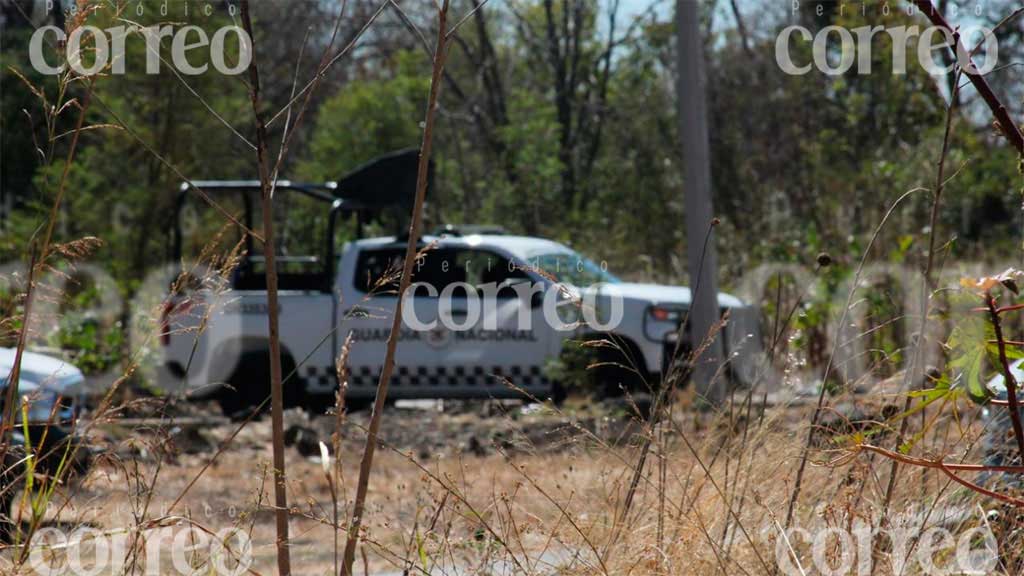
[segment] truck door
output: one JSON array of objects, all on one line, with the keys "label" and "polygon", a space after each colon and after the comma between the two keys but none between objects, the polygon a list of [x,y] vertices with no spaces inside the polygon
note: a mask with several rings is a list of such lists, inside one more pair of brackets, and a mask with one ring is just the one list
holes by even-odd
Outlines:
[{"label": "truck door", "polygon": [[[339,344],[351,331],[353,342],[349,357],[349,388],[347,393],[351,398],[364,399],[374,397],[386,354],[386,343],[390,333],[404,255],[406,247],[393,245],[379,248],[364,248],[359,254],[353,277],[347,280],[355,283],[355,301],[342,303],[343,316],[340,320]],[[403,323],[397,347],[389,398],[436,398],[454,395],[446,379],[448,366],[441,350],[450,344],[450,335],[444,330],[416,330]],[[445,283],[444,262],[452,259],[450,249],[429,249],[414,265],[412,283],[422,282],[434,287],[433,293],[422,287],[406,303],[419,321],[425,324],[435,324],[438,317],[439,301],[437,295]]]},{"label": "truck door", "polygon": [[475,293],[470,297],[465,288],[452,290],[452,299],[441,298],[441,313],[454,322],[456,328],[450,331],[450,344],[442,348],[443,364],[454,368],[456,375],[453,384],[464,396],[485,397],[517,397],[521,394],[512,387],[518,387],[539,398],[544,398],[551,389],[543,370],[550,353],[553,331],[548,328],[543,317],[542,292],[530,297],[530,289],[535,283],[527,272],[510,263],[509,259],[491,250],[466,248],[454,251],[452,266],[465,285],[472,287]]}]

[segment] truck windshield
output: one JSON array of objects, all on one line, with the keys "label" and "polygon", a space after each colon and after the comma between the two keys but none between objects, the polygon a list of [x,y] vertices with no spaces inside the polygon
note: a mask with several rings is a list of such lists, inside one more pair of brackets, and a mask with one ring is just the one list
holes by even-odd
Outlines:
[{"label": "truck windshield", "polygon": [[606,264],[598,264],[578,253],[570,251],[536,255],[527,260],[528,265],[543,274],[552,276],[559,282],[580,287],[585,287],[598,283],[620,283],[619,279],[608,271]]}]

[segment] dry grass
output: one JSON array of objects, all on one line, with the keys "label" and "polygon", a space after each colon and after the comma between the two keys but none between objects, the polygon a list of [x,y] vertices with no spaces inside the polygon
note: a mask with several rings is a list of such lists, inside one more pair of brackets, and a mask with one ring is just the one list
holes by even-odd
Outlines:
[{"label": "dry grass", "polygon": [[[778,407],[744,418],[688,412],[666,425],[666,451],[656,448],[639,484],[625,530],[613,530],[633,473],[640,426],[610,426],[594,435],[581,431],[549,441],[533,429],[553,430],[556,422],[572,428],[572,420],[549,414],[487,420],[475,416],[397,411],[388,417],[408,427],[468,428],[485,437],[494,427],[523,432],[493,445],[484,440],[486,454],[455,445],[433,452],[406,434],[381,451],[367,499],[367,516],[360,547],[371,573],[654,574],[765,574],[775,566],[779,516],[785,512],[800,454],[801,423],[809,419],[808,407]],[[273,508],[267,496],[271,465],[269,423],[259,420],[245,429],[178,507],[178,513],[213,530],[239,525],[252,533],[256,573],[272,573],[275,560]],[[884,499],[886,461],[863,454],[846,465],[808,467],[794,525],[809,529],[850,528],[857,519],[873,518]],[[289,492],[292,504],[290,548],[296,574],[331,574],[334,567],[332,498],[320,463],[289,448]],[[960,532],[979,524],[978,504],[990,510],[994,505],[950,484],[939,474],[910,470],[899,477],[888,518],[932,512],[926,527],[946,525]],[[137,524],[130,503],[144,496],[131,487],[148,483],[125,480],[125,469],[108,463],[99,467],[61,516],[61,521],[115,531]],[[159,517],[206,461],[207,454],[168,457],[150,496],[152,516]],[[339,499],[345,513],[352,502],[366,415],[355,415],[347,424],[340,466]],[[129,475],[147,478],[156,472],[152,453],[134,455]],[[810,542],[792,543],[804,566],[812,566]],[[138,430],[114,451],[124,455],[139,436]],[[811,462],[830,461],[836,454],[817,450]],[[877,574],[889,574],[889,557],[884,554]],[[223,425],[211,433],[220,441],[231,429]],[[594,420],[580,419],[581,424],[592,428]],[[838,559],[838,548],[831,546],[828,553]],[[664,460],[664,477],[655,462]],[[354,571],[362,574],[361,558]]]}]

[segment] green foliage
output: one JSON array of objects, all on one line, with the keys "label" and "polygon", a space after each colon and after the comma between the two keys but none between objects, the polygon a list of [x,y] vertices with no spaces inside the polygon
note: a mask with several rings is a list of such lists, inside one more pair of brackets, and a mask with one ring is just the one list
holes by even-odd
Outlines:
[{"label": "green foliage", "polygon": [[[96,81],[94,97],[80,139],[74,164],[70,165],[56,241],[62,242],[88,235],[103,238],[105,247],[92,260],[105,267],[127,292],[167,251],[167,236],[158,232],[170,230],[173,199],[181,178],[168,164],[191,179],[251,178],[253,161],[243,143],[206,109],[213,109],[229,124],[243,126],[251,114],[245,89],[234,80],[214,72],[188,77],[189,90],[175,76],[169,65],[170,38],[163,39],[164,62],[159,74],[146,74],[146,44],[140,33],[130,34],[125,41],[125,74],[104,75]],[[19,98],[26,98],[19,113],[4,113],[3,120],[18,127],[17,133],[44,151],[16,168],[31,172],[31,177],[14,182],[8,192],[25,203],[0,233],[0,248],[4,257],[22,259],[25,240],[48,212],[61,180],[70,139],[67,135],[77,116],[76,106],[68,106],[52,130],[47,130],[42,103],[17,81],[3,80]],[[160,1],[145,0],[143,26],[172,20],[177,25],[194,24],[210,33],[230,21],[224,13],[191,9],[186,16],[180,5],[165,19],[160,19]],[[6,61],[46,93],[50,103],[56,102],[55,78],[34,76],[25,51],[5,52]],[[96,11],[89,24],[102,28],[122,24],[111,9]],[[84,82],[72,82],[65,100],[83,96]],[[210,57],[198,50],[189,53],[189,62],[197,67]],[[9,148],[35,150],[33,145],[8,146],[5,139],[4,166],[7,171]],[[197,230],[197,235],[209,235],[210,230]]]},{"label": "green foliage", "polygon": [[[986,314],[978,312],[966,316],[954,327],[947,345],[951,351],[951,357],[947,366],[960,374],[955,382],[966,391],[969,398],[976,403],[983,404],[992,398],[994,394],[986,385],[987,380],[994,374],[1002,374],[1002,368],[994,327]],[[1010,362],[1024,357],[1024,351],[1019,346],[1005,345],[1004,352]]]},{"label": "green foliage", "polygon": [[567,340],[563,345],[559,356],[548,361],[544,371],[546,377],[560,384],[568,394],[575,395],[591,394],[600,387],[595,371],[587,368],[598,362],[598,348],[586,346],[584,342],[579,341]]},{"label": "green foliage", "polygon": [[61,318],[59,330],[53,336],[51,343],[63,349],[74,351],[74,364],[86,374],[98,374],[120,366],[126,338],[119,323],[106,329],[93,319],[77,315],[68,315]]},{"label": "green foliage", "polygon": [[425,60],[420,52],[401,52],[396,57],[391,76],[377,80],[369,79],[347,83],[337,94],[325,101],[317,113],[316,126],[313,132],[307,157],[299,163],[298,173],[304,178],[314,181],[336,180],[359,165],[380,155],[398,149],[418,146],[421,138],[421,126],[427,94],[429,90],[429,76],[424,74]]},{"label": "green foliage", "polygon": [[498,221],[498,214],[518,214],[515,227],[529,234],[541,234],[543,215],[551,205],[559,205],[560,199],[557,194],[563,166],[558,157],[557,137],[558,125],[552,105],[539,95],[525,90],[518,89],[513,91],[510,106],[510,123],[497,132],[507,149],[514,169],[512,183],[507,177],[499,186],[506,191],[502,194],[493,194],[486,204],[484,214],[492,215],[487,218]]},{"label": "green foliage", "polygon": [[971,399],[977,403],[985,403],[992,395],[985,385],[985,377],[989,366],[990,350],[989,340],[994,337],[994,331],[991,325],[979,316],[968,316],[954,328],[948,344],[952,351],[952,357],[947,366],[960,372],[960,385],[964,388]]}]

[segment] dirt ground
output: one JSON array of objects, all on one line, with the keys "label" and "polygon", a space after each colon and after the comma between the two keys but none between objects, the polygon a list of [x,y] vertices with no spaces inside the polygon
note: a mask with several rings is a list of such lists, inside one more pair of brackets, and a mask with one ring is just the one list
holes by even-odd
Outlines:
[{"label": "dirt ground", "polygon": [[[538,405],[487,403],[447,403],[422,402],[416,407],[389,407],[371,481],[366,539],[375,542],[357,559],[374,573],[401,573],[417,534],[406,532],[424,521],[443,498],[445,482],[458,489],[467,500],[486,501],[496,494],[523,490],[524,474],[532,470],[545,478],[560,470],[566,488],[602,472],[602,458],[594,458],[591,449],[595,444],[627,445],[639,428],[627,405],[572,409],[570,414],[559,414]],[[86,526],[102,531],[116,531],[139,523],[138,518],[165,518],[160,525],[181,525],[183,517],[212,531],[239,526],[251,536],[256,573],[276,571],[271,476],[271,431],[269,417],[261,417],[244,426],[221,454],[216,452],[240,426],[204,408],[188,407],[166,420],[131,418],[112,424],[88,424],[93,442],[105,450],[88,478],[58,501],[61,526]],[[332,446],[335,416],[312,417],[296,409],[285,413],[288,473],[292,561],[295,574],[332,574],[335,555],[331,490],[322,466],[319,442]],[[345,415],[338,485],[339,521],[344,525],[364,444],[368,411]],[[461,533],[448,534],[449,543],[462,539],[475,545],[465,546],[466,558],[450,560],[459,566],[479,555],[480,534],[472,522],[460,524]],[[82,554],[88,558],[93,548],[85,546]]]},{"label": "dirt ground", "polygon": [[[449,404],[443,409],[428,401],[415,407],[389,406],[372,476],[356,574],[652,574],[763,573],[777,551],[776,529],[786,511],[812,406],[796,404],[763,408],[734,403],[717,414],[679,408],[671,422],[654,435],[644,457],[643,430],[627,404],[571,404],[559,412],[547,407],[479,403]],[[236,527],[252,542],[250,574],[276,574],[270,421],[264,416],[241,428],[207,408],[191,406],[172,410],[174,418],[152,419],[133,414],[112,423],[86,424],[94,441],[106,451],[84,482],[62,491],[47,518],[66,528],[88,526],[102,533],[142,533],[150,544],[143,555],[121,555],[159,574],[188,573],[168,565],[169,539],[189,524],[210,533]],[[332,527],[346,524],[365,439],[366,411],[347,415],[341,430],[340,460],[335,460],[333,415],[314,418],[294,409],[285,413],[291,556],[294,575],[335,574],[336,545],[343,549],[345,533]],[[885,462],[868,456],[845,456],[836,444],[824,440],[811,457],[795,517],[804,526],[840,526],[877,513],[883,499]],[[946,522],[954,510],[979,506],[940,475],[909,469],[902,474],[888,513],[916,513],[924,501],[931,522]],[[198,574],[211,574],[212,553],[199,545],[187,558]],[[856,401],[850,410],[869,420],[879,403]],[[330,481],[321,461],[320,441],[331,447]],[[838,431],[846,416],[830,410],[825,423]],[[962,426],[951,422],[936,429],[951,439]],[[81,557],[91,558],[96,546],[79,545]]]}]

